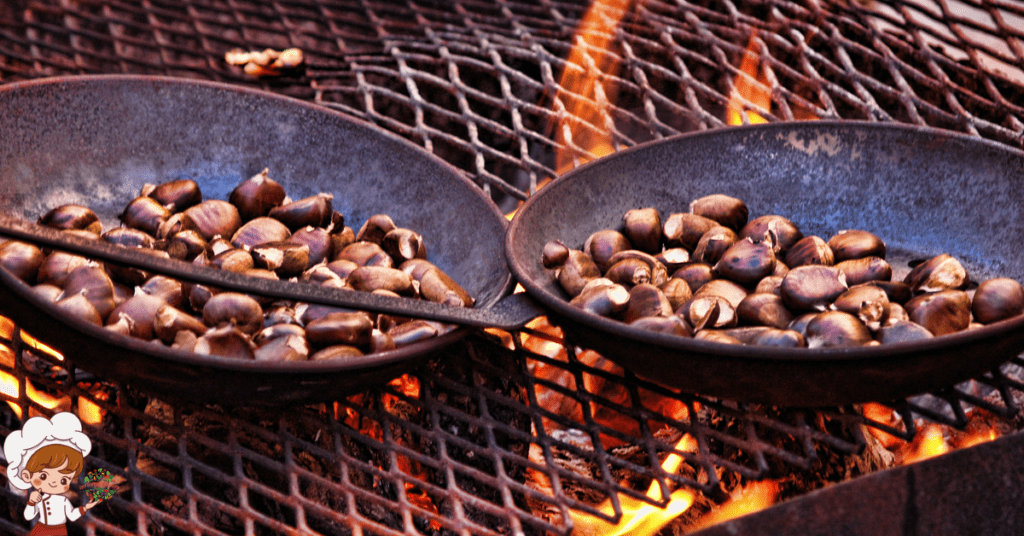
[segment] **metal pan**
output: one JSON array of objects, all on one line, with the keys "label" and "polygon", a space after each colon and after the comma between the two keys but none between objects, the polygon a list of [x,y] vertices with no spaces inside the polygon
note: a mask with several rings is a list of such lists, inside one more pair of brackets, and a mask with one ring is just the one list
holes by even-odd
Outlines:
[{"label": "metal pan", "polygon": [[962,261],[976,281],[1000,275],[1024,281],[1024,189],[1024,153],[981,139],[926,128],[853,122],[805,122],[722,129],[687,135],[632,148],[578,168],[541,189],[519,209],[507,232],[505,248],[513,274],[565,329],[574,342],[596,350],[640,376],[684,391],[743,401],[791,406],[821,406],[896,399],[951,385],[993,368],[1024,351],[1024,316],[925,341],[871,347],[788,350],[727,345],[636,330],[614,320],[587,314],[569,305],[552,272],[540,266],[541,250],[546,241],[557,239],[579,249],[589,234],[603,228],[621,228],[621,216],[629,209],[654,206],[664,215],[687,211],[692,199],[719,192],[745,200],[752,216],[780,214],[796,222],[805,234],[827,238],[844,229],[865,229],[886,240],[895,280],[910,272],[906,262],[948,252]]},{"label": "metal pan", "polygon": [[[501,247],[507,221],[489,198],[454,168],[403,139],[330,110],[294,99],[223,84],[145,76],[98,76],[58,78],[0,86],[0,211],[8,216],[33,222],[48,209],[67,202],[88,205],[100,215],[106,229],[119,225],[117,216],[144,184],[184,178],[197,180],[206,198],[226,199],[236,184],[266,168],[294,200],[321,192],[334,193],[333,205],[354,228],[375,213],[389,213],[399,225],[417,230],[427,239],[429,258],[477,298],[477,308],[490,308],[511,292],[513,284]],[[36,299],[28,287],[5,270],[0,270],[0,312],[89,372],[170,397],[227,404],[274,404],[331,399],[394,377],[467,334],[465,327],[428,341],[348,362],[267,363],[197,355],[125,337],[58,314],[55,308]]]}]

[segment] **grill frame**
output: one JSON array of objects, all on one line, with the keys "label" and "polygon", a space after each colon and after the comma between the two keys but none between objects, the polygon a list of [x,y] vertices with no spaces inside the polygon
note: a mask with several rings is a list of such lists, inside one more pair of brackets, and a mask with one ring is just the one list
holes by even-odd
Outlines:
[{"label": "grill frame", "polygon": [[[624,24],[611,32],[595,22],[577,35],[587,5],[573,2],[450,1],[443,5],[335,0],[152,0],[139,4],[115,0],[60,1],[20,0],[0,6],[0,83],[64,74],[141,73],[217,80],[281,93],[333,108],[408,138],[459,168],[508,211],[557,173],[559,151],[572,167],[598,155],[585,137],[607,127],[622,148],[688,131],[720,128],[737,77],[770,93],[770,107],[740,98],[746,123],[757,113],[771,121],[817,117],[930,125],[1024,148],[1024,71],[1023,32],[1013,21],[1024,20],[1024,5],[1008,0],[985,0],[969,5],[973,18],[958,14],[963,3],[894,2],[882,7],[830,1],[645,2],[627,14]],[[720,474],[754,480],[821,467],[828,455],[856,456],[865,449],[868,427],[911,441],[923,422],[965,429],[975,408],[1012,420],[1018,414],[1019,359],[977,380],[903,401],[886,401],[899,417],[897,425],[870,420],[853,407],[779,410],[674,393],[597,362],[575,346],[553,357],[536,351],[538,341],[564,343],[559,336],[531,326],[504,339],[478,333],[459,349],[471,371],[443,368],[444,359],[434,359],[415,372],[428,387],[415,399],[388,388],[388,395],[430,416],[424,426],[360,403],[347,403],[353,412],[388,424],[391,433],[427,436],[430,444],[491,462],[490,472],[440,454],[367,438],[316,407],[301,407],[301,422],[316,424],[387,461],[381,467],[339,451],[310,448],[308,441],[283,434],[290,419],[261,420],[215,407],[171,406],[170,425],[145,412],[131,388],[107,383],[114,401],[104,403],[84,387],[96,381],[63,362],[37,358],[15,337],[18,358],[0,367],[19,382],[15,403],[25,415],[53,411],[27,399],[27,382],[55,394],[100,402],[118,429],[88,429],[97,446],[87,462],[133,479],[134,489],[76,525],[91,533],[245,533],[295,533],[312,527],[307,518],[327,519],[324,532],[346,533],[357,528],[373,534],[571,532],[570,508],[613,519],[621,510],[620,495],[663,506],[638,490],[656,481],[664,497],[677,486],[691,486],[712,497],[722,495]],[[271,467],[288,482],[304,478],[339,494],[351,514],[361,498],[398,513],[384,522],[366,513],[346,518],[286,486],[282,492],[237,469],[255,461]],[[258,81],[223,62],[223,52],[235,48],[299,46],[307,53],[304,70]],[[303,514],[268,513],[265,507],[216,498],[201,485],[184,486],[138,469],[142,451],[182,474],[201,474],[237,494],[268,497]],[[186,444],[173,455],[137,443],[139,426],[173,429],[197,445],[212,445],[227,453],[227,470],[196,460]],[[247,441],[260,439],[304,447],[349,476],[310,476],[291,462],[262,457]],[[411,503],[399,482],[442,497],[451,510],[438,515]],[[568,70],[599,79],[605,92],[587,93],[562,87],[558,75]],[[646,405],[648,393],[661,394],[688,407],[691,419],[676,419]],[[565,418],[540,409],[538,393],[559,392],[579,414]],[[196,414],[231,425],[235,439],[215,440],[186,418]],[[539,472],[554,484],[548,494],[503,473],[507,466]],[[397,465],[401,458],[440,468],[443,485],[406,474]],[[235,520],[227,526],[189,526],[204,519],[203,505],[226,507]],[[638,437],[606,426],[600,412],[624,413],[640,431]],[[667,474],[658,464],[669,452],[682,455],[693,474]],[[155,493],[186,496],[184,511],[172,513],[149,499]],[[559,386],[535,372],[540,363],[573,379],[578,391]],[[753,79],[736,68],[750,45],[764,80]],[[534,447],[535,458],[497,444],[496,431]],[[460,489],[475,482],[498,488],[497,499],[482,499]],[[489,511],[500,522],[488,527],[466,519],[465,508]],[[683,431],[696,436],[698,452],[680,452],[673,447]],[[3,435],[21,425],[13,409],[0,407]],[[357,473],[392,484],[390,491],[361,486],[351,479]],[[525,432],[492,415],[491,406],[529,423]],[[26,533],[24,525],[0,520],[3,531]],[[597,49],[587,38],[610,38],[611,50]],[[17,507],[22,499],[4,490],[0,502]],[[603,498],[614,501],[611,517],[595,507]],[[574,43],[585,51],[579,62],[566,60]],[[568,463],[574,456],[588,461],[582,468]],[[482,444],[466,431],[484,430]],[[789,437],[780,447],[764,438]],[[740,461],[722,453],[741,451]]]}]

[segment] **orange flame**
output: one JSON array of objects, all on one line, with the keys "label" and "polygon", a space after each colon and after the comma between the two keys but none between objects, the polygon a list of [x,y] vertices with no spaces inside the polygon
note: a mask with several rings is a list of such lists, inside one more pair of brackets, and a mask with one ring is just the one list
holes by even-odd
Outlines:
[{"label": "orange flame", "polygon": [[[569,511],[575,527],[574,534],[610,536],[642,536],[655,534],[663,527],[691,507],[697,494],[690,489],[680,488],[670,494],[668,505],[663,509],[632,497],[619,495],[622,512],[622,516],[617,524],[612,524],[599,517],[575,511]],[[674,453],[667,456],[661,467],[668,473],[675,473],[684,459],[679,455]],[[684,435],[676,445],[676,449],[685,452],[696,452],[697,448],[696,440],[688,435]],[[659,485],[657,480],[650,485],[646,495],[653,500],[659,501],[663,498]],[[611,499],[607,499],[597,509],[608,516],[612,516],[614,512]]]},{"label": "orange flame", "polygon": [[728,501],[719,508],[702,517],[690,529],[694,531],[762,510],[770,506],[776,502],[779,492],[779,482],[770,480],[761,482],[754,482],[743,488]]},{"label": "orange flame", "polygon": [[[743,125],[744,104],[748,103],[764,110],[770,110],[771,104],[771,90],[767,82],[767,78],[759,67],[759,60],[756,52],[757,40],[757,33],[755,30],[751,35],[739,67],[740,72],[736,76],[727,106],[727,125]],[[755,112],[747,111],[748,120],[750,124],[766,123],[767,119]]]},{"label": "orange flame", "polygon": [[[592,3],[578,26],[574,39],[575,44],[567,59],[567,65],[559,82],[559,97],[566,114],[560,114],[556,135],[567,145],[572,144],[598,157],[614,152],[606,110],[608,103],[606,90],[600,82],[601,78],[618,73],[618,65],[610,56],[605,54],[591,55],[590,51],[610,51],[616,28],[632,5],[632,0],[597,0]],[[572,149],[560,150],[556,158],[556,171],[560,174],[574,167],[574,157]],[[589,156],[578,157],[580,164],[590,160]]]}]

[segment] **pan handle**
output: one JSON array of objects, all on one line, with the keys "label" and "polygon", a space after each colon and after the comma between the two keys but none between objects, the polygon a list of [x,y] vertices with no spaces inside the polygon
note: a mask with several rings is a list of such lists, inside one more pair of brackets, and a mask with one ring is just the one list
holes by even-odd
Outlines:
[{"label": "pan handle", "polygon": [[69,252],[111,263],[133,267],[171,277],[224,289],[274,298],[430,320],[475,327],[492,327],[509,330],[521,328],[530,320],[546,312],[525,294],[514,294],[505,298],[490,308],[467,308],[450,306],[423,300],[397,298],[364,292],[326,287],[303,283],[255,278],[214,268],[199,266],[180,260],[155,256],[138,249],[127,248],[98,240],[83,238],[33,224],[0,214],[0,235],[42,246]]}]

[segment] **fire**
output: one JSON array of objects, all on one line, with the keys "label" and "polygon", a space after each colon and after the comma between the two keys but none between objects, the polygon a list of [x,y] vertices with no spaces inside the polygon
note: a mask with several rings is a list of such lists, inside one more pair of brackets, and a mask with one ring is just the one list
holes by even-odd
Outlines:
[{"label": "fire", "polygon": [[[759,61],[756,53],[757,39],[757,33],[755,30],[751,35],[739,67],[740,72],[736,76],[727,106],[727,125],[744,125],[742,114],[744,103],[748,102],[758,108],[765,110],[770,110],[771,104],[771,89],[767,83],[767,78],[759,67]],[[767,119],[755,112],[747,111],[748,119],[750,124],[766,123]]]},{"label": "fire", "polygon": [[923,429],[918,434],[910,448],[903,458],[901,463],[908,464],[923,460],[949,452],[951,448],[945,440],[941,426],[934,424],[930,424]]},{"label": "fire", "polygon": [[[600,79],[617,74],[618,66],[610,54],[600,53],[610,50],[619,24],[632,5],[632,0],[597,0],[592,3],[578,26],[574,39],[575,44],[568,57],[566,66],[559,83],[559,100],[566,113],[560,115],[556,135],[564,145],[577,147],[596,157],[608,155],[615,151],[608,124],[611,120],[607,115],[608,95]],[[574,167],[577,157],[580,164],[589,161],[591,157],[574,155],[572,148],[567,148],[559,151],[556,160],[556,171],[560,174]]]},{"label": "fire", "polygon": [[[613,524],[599,517],[574,511],[569,511],[575,527],[574,534],[586,535],[619,536],[626,535],[635,536],[654,535],[664,526],[691,507],[697,494],[690,489],[680,488],[670,494],[668,505],[664,509],[635,498],[619,495],[622,513],[619,523]],[[660,466],[669,474],[677,471],[683,460],[679,454],[671,453]],[[675,449],[686,452],[696,452],[697,448],[696,440],[685,434],[677,444]],[[650,486],[646,494],[652,500],[661,501],[663,496],[659,484],[656,480]],[[614,515],[614,509],[610,498],[598,507],[599,511],[608,516]]]},{"label": "fire", "polygon": [[[1000,435],[998,430],[986,421],[985,412],[977,409],[968,414],[969,421],[966,432],[960,432],[932,423],[923,426],[909,443],[887,433],[872,427],[868,427],[869,432],[876,437],[881,445],[896,455],[898,464],[905,465],[937,456],[957,449],[966,448],[996,439]],[[862,405],[862,415],[873,421],[890,426],[894,426],[899,423],[899,418],[892,409],[880,404],[871,403]]]},{"label": "fire", "polygon": [[778,482],[770,480],[769,481],[755,482],[749,484],[733,494],[730,500],[697,521],[689,530],[694,531],[762,510],[774,504],[779,494],[779,486]]}]

